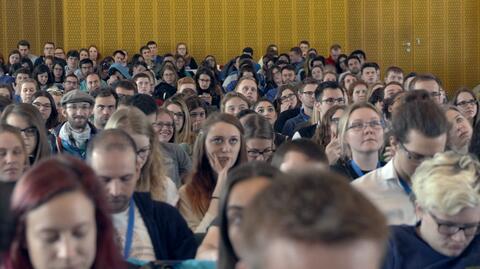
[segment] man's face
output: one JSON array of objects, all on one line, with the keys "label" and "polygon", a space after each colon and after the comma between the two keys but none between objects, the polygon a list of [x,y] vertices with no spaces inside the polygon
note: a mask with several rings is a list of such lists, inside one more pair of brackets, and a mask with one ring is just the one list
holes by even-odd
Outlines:
[{"label": "man's face", "polygon": [[[347,243],[331,244],[323,243],[310,244],[299,242],[291,239],[281,238],[276,238],[263,250],[259,250],[261,254],[260,263],[256,266],[248,264],[248,254],[245,262],[247,268],[282,269],[294,268],[299,269],[322,268],[348,269],[365,268],[369,268],[376,269],[380,268],[383,256],[383,252],[381,244],[375,241],[366,239],[357,239]],[[250,254],[253,256],[259,254]]]},{"label": "man's face", "polygon": [[300,62],[302,58],[302,56],[298,54],[294,51],[291,51],[289,52],[290,62],[293,64]]},{"label": "man's face", "polygon": [[119,64],[123,64],[124,60],[125,57],[120,53],[118,53],[114,55],[114,62]]},{"label": "man's face", "polygon": [[432,100],[434,100],[437,104],[441,104],[441,97],[440,88],[438,84],[435,80],[425,80],[423,81],[417,81],[414,86],[414,89],[417,90],[423,89],[428,91]]},{"label": "man's face", "polygon": [[403,90],[403,88],[401,86],[393,84],[390,84],[384,88],[384,99],[385,99],[389,98],[394,95],[398,92],[402,92]]},{"label": "man's face", "polygon": [[335,105],[344,105],[345,103],[345,99],[342,91],[338,88],[336,89],[328,88],[323,91],[322,99],[321,102],[315,102],[315,105],[320,112],[322,118],[326,111]]},{"label": "man's face", "polygon": [[390,82],[395,81],[401,84],[403,84],[403,73],[391,72],[390,71],[385,79],[385,83],[388,84]]},{"label": "man's face", "polygon": [[332,59],[335,61],[337,61],[340,54],[341,54],[341,49],[339,48],[335,48],[337,49],[332,49],[331,52]]},{"label": "man's face", "polygon": [[53,44],[45,44],[44,47],[44,56],[54,56],[55,48]]},{"label": "man's face", "polygon": [[70,68],[77,68],[79,59],[76,57],[69,56],[67,59],[67,64],[69,67]]},{"label": "man's face", "polygon": [[16,84],[18,85],[22,82],[31,77],[28,74],[20,73],[18,75],[17,73],[16,80]]},{"label": "man's face", "polygon": [[18,48],[19,51],[22,57],[27,57],[29,53],[29,49],[28,46],[19,45]]},{"label": "man's face", "polygon": [[82,64],[80,68],[81,70],[82,75],[85,76],[89,73],[93,72],[93,65],[89,63],[86,63]]},{"label": "man's face", "polygon": [[64,116],[70,124],[74,130],[83,131],[88,123],[88,120],[91,115],[92,111],[92,106],[87,102],[80,102],[76,103],[70,103],[66,104],[62,112]]},{"label": "man's face", "polygon": [[303,89],[300,94],[300,98],[303,106],[308,108],[313,109],[314,104],[315,100],[315,90],[317,89],[318,85],[316,84],[307,84]]},{"label": "man's face", "polygon": [[152,44],[147,46],[149,47],[149,48],[151,52],[151,55],[156,56],[158,53],[158,49],[156,44]]},{"label": "man's face", "polygon": [[292,70],[284,69],[281,74],[282,76],[282,82],[283,84],[287,84],[290,83],[295,82],[295,77],[296,79],[295,72]]},{"label": "man's face", "polygon": [[375,68],[371,67],[367,67],[362,70],[362,79],[370,85],[374,84],[377,80],[377,73]]},{"label": "man's face", "polygon": [[416,168],[426,159],[432,158],[436,153],[445,151],[447,134],[445,133],[437,137],[432,138],[428,137],[416,130],[410,130],[407,135],[405,144],[398,141],[392,142],[392,146],[395,148],[394,165],[397,173],[403,176],[411,177],[415,171]]},{"label": "man's face", "polygon": [[152,59],[152,55],[150,49],[143,49],[142,51],[142,55],[145,60],[150,60]]},{"label": "man's face", "polygon": [[77,89],[79,88],[78,81],[78,79],[70,76],[68,78],[67,76],[64,82],[64,89],[65,93],[66,93],[72,90]]},{"label": "man's face", "polygon": [[115,111],[116,109],[116,104],[114,96],[109,96],[107,97],[98,97],[95,99],[94,110],[94,122],[96,127],[100,129],[104,128],[108,120]]},{"label": "man's face", "polygon": [[103,184],[106,190],[108,203],[113,214],[122,212],[128,208],[129,202],[134,192],[139,175],[139,170],[136,162],[137,158],[136,154],[133,149],[130,148],[124,151],[118,150],[112,150],[108,151],[97,149],[92,151],[91,166]]},{"label": "man's face", "polygon": [[91,92],[99,88],[100,88],[101,85],[99,76],[95,74],[91,74],[93,75],[89,75],[86,79],[87,88],[88,92]]},{"label": "man's face", "polygon": [[351,73],[356,75],[357,74],[359,73],[361,69],[361,65],[359,61],[356,59],[350,59],[348,62],[348,68]]}]

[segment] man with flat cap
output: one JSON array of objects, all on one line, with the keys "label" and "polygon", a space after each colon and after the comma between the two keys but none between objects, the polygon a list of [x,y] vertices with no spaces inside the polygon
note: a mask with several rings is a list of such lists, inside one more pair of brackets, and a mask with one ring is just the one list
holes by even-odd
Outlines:
[{"label": "man with flat cap", "polygon": [[66,122],[57,127],[54,131],[57,152],[62,153],[67,153],[85,160],[86,149],[88,141],[95,135],[97,131],[93,124],[88,121],[93,111],[94,101],[93,97],[86,93],[80,90],[73,90],[64,95],[61,100],[61,105],[63,109],[62,113],[66,120]]}]

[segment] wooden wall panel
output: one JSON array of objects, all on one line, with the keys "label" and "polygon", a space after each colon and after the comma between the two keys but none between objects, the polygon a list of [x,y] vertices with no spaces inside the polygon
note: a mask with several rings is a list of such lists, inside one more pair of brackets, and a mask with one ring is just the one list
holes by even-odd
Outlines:
[{"label": "wooden wall panel", "polygon": [[[44,41],[53,41],[67,49],[86,47],[91,44],[97,45],[102,55],[109,55],[116,49],[126,49],[131,55],[138,52],[139,48],[149,40],[157,41],[160,53],[173,52],[177,42],[186,42],[192,55],[200,62],[207,54],[215,55],[220,64],[239,54],[244,46],[251,46],[255,51],[255,57],[260,58],[268,44],[275,43],[283,53],[297,45],[300,40],[306,39],[322,54],[328,57],[328,47],[335,42],[340,43],[345,52],[360,48],[366,51],[369,60],[378,62],[384,69],[391,65],[398,65],[406,71],[431,72],[441,77],[447,90],[452,91],[461,85],[473,86],[480,83],[480,0],[427,0],[423,1],[403,0],[267,0],[260,1],[250,0],[231,1],[225,0],[188,0],[184,1],[166,0],[105,0],[101,1],[91,0],[64,1],[59,0],[0,0],[0,51],[5,54],[15,47],[17,40],[24,38],[30,40],[34,54],[41,54]],[[407,50],[406,43],[410,43],[410,51]]]}]

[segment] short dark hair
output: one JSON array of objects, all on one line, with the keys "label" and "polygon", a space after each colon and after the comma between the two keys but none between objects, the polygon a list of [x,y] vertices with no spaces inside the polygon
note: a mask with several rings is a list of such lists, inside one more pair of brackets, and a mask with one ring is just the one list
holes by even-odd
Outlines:
[{"label": "short dark hair", "polygon": [[360,60],[358,56],[352,54],[348,56],[346,60],[347,66],[350,60],[355,59],[360,63]]},{"label": "short dark hair", "polygon": [[391,66],[387,68],[385,72],[385,77],[386,75],[387,77],[390,72],[395,73],[402,73],[403,75],[404,71],[399,67],[395,66]]},{"label": "short dark hair", "polygon": [[409,91],[415,90],[419,90],[416,88],[415,89],[415,85],[417,82],[430,81],[435,81],[439,87],[440,88],[442,88],[442,84],[439,78],[432,74],[431,74],[425,73],[427,74],[417,74],[412,80],[409,85]]},{"label": "short dark hair", "polygon": [[291,141],[285,142],[278,148],[273,156],[271,164],[279,169],[282,164],[287,153],[292,151],[301,153],[305,155],[310,159],[314,161],[322,162],[323,163],[327,163],[327,158],[325,154],[325,149],[311,140],[302,138],[303,139],[298,139]]},{"label": "short dark hair", "polygon": [[134,91],[134,93],[137,93],[137,88],[135,83],[129,80],[119,80],[113,84],[113,88],[115,91],[116,93],[116,89],[119,87],[121,87],[128,90]]},{"label": "short dark hair", "polygon": [[117,50],[113,52],[112,56],[115,56],[116,54],[120,54],[124,56],[125,57],[126,56],[125,52],[124,52],[121,50]]},{"label": "short dark hair", "polygon": [[286,177],[280,177],[258,194],[245,209],[241,227],[240,256],[252,268],[262,268],[262,263],[266,257],[269,244],[276,239],[284,239],[307,245],[318,245],[337,246],[359,240],[368,240],[376,243],[380,252],[385,247],[388,237],[388,226],[384,216],[371,201],[358,191],[354,189],[344,177],[324,169],[310,170],[299,173],[294,173]]},{"label": "short dark hair", "polygon": [[296,70],[294,66],[290,64],[289,64],[285,65],[285,66],[281,68],[281,72],[279,73],[283,73],[284,70],[293,71],[295,74]]},{"label": "short dark hair", "polygon": [[448,122],[443,111],[430,97],[428,92],[424,90],[418,90],[414,91],[410,91],[405,93],[398,108],[392,116],[392,135],[401,143],[407,143],[407,136],[411,130],[415,130],[419,132],[423,135],[430,138],[434,138],[446,133],[448,129]]},{"label": "short dark hair", "polygon": [[85,64],[91,64],[93,67],[93,61],[91,59],[87,58],[83,59],[79,62],[79,67],[80,67]]},{"label": "short dark hair", "polygon": [[361,73],[363,73],[364,69],[369,68],[374,68],[377,72],[380,68],[379,65],[377,63],[373,62],[367,62],[363,64],[361,68]]},{"label": "short dark hair", "polygon": [[290,52],[293,52],[297,54],[302,55],[302,51],[301,51],[300,47],[292,47],[290,50]]},{"label": "short dark hair", "polygon": [[157,43],[155,41],[151,40],[146,43],[147,46],[152,45],[157,45]]},{"label": "short dark hair", "polygon": [[17,69],[13,75],[13,77],[15,77],[16,78],[18,74],[28,74],[31,78],[31,72],[25,68],[22,67],[22,68]]},{"label": "short dark hair", "polygon": [[352,51],[350,55],[362,55],[365,60],[367,59],[366,54],[363,50],[358,49],[353,51]]},{"label": "short dark hair", "polygon": [[141,54],[142,54],[144,50],[149,50],[150,52],[150,47],[149,49],[148,45],[144,45],[146,46],[142,46],[139,51],[140,53]]},{"label": "short dark hair", "polygon": [[30,44],[28,40],[20,40],[19,42],[18,40],[17,47],[18,48],[21,46],[27,46],[29,50],[30,48]]},{"label": "short dark hair", "polygon": [[142,111],[146,115],[150,115],[157,112],[158,106],[154,98],[153,97],[146,94],[135,94],[129,101],[128,105],[136,107]]},{"label": "short dark hair", "polygon": [[78,51],[76,50],[69,50],[66,55],[67,59],[70,57],[79,58],[80,56]]},{"label": "short dark hair", "polygon": [[337,89],[343,93],[343,91],[338,83],[333,81],[327,81],[320,83],[315,92],[315,99],[318,103],[319,102],[322,100],[324,91],[327,89],[331,89],[335,90]]},{"label": "short dark hair", "polygon": [[108,97],[112,96],[114,97],[116,106],[118,105],[118,102],[119,98],[117,94],[113,88],[108,86],[104,87],[102,87],[90,93],[95,100],[98,97]]},{"label": "short dark hair", "polygon": [[65,78],[65,79],[69,77],[74,77],[78,82],[79,80],[79,79],[74,73],[70,73],[66,75]]}]

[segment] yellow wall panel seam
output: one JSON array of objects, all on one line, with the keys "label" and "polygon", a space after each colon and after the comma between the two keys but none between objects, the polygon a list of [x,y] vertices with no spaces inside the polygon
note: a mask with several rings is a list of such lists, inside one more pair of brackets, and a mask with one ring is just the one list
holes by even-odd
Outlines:
[{"label": "yellow wall panel seam", "polygon": [[[0,19],[0,21],[2,24],[2,32],[5,33],[7,32],[7,22],[6,5],[6,1],[2,1],[1,4],[1,11],[0,11],[2,15]],[[9,49],[7,43],[7,39],[6,35],[0,35],[3,42],[2,41],[2,46],[4,49],[4,51],[7,51]],[[8,58],[8,54],[6,55],[4,55],[4,59],[6,62],[8,61],[7,56]],[[4,54],[1,51],[0,52],[0,53]]]},{"label": "yellow wall panel seam", "polygon": [[[134,38],[135,42],[133,43],[137,46],[138,50],[144,43],[147,43],[141,40],[140,33],[141,29],[140,28],[140,10],[139,12],[140,6],[138,5],[140,5],[139,1],[134,1],[134,17],[135,15],[134,22],[134,30],[135,28]],[[134,55],[132,54],[129,58],[130,58]],[[134,52],[137,53],[137,51]]]},{"label": "yellow wall panel seam", "polygon": [[119,49],[123,49],[123,29],[121,21],[122,17],[121,14],[122,9],[122,5],[120,1],[116,6],[117,18],[116,16],[117,24],[117,28],[116,26],[118,38],[117,39],[117,43],[115,47]]},{"label": "yellow wall panel seam", "polygon": [[[378,40],[377,39],[378,44],[377,46],[379,51],[378,58],[376,60],[377,64],[379,62],[384,62],[384,41],[383,43],[384,37],[383,39],[384,33],[383,28],[381,24],[381,18],[383,18],[383,10],[382,6],[380,2],[377,2],[377,8],[378,12],[377,21],[377,26],[380,32]],[[381,72],[383,72],[382,69],[381,67]],[[382,67],[385,68],[385,66]]]},{"label": "yellow wall panel seam", "polygon": [[[86,0],[81,0],[80,17],[81,24],[81,28],[79,29],[86,29],[87,25],[86,13],[85,8],[86,4]],[[81,30],[80,32],[81,38],[81,42],[80,47],[84,47],[86,42],[86,32],[85,30]]]},{"label": "yellow wall panel seam", "polygon": [[246,30],[245,23],[245,16],[246,12],[245,7],[245,1],[243,0],[241,1],[239,1],[239,9],[236,11],[240,13],[239,14],[240,22],[239,20],[240,30],[240,34],[239,32],[240,38],[240,46],[250,46],[249,44],[245,44],[245,39],[246,41],[245,34]]},{"label": "yellow wall panel seam", "polygon": [[104,6],[103,1],[98,1],[99,19],[99,40],[100,44],[95,44],[102,55],[105,56],[104,54],[105,50],[105,40],[104,35],[105,37],[105,30],[104,32],[105,27],[104,14]]},{"label": "yellow wall panel seam", "polygon": [[263,50],[264,44],[263,37],[262,32],[263,34],[263,20],[261,11],[262,9],[262,1],[256,1],[256,6],[257,10],[256,14],[257,26],[256,38],[257,42],[257,48],[260,48],[256,51],[256,55],[258,56],[263,55]]},{"label": "yellow wall panel seam", "polygon": [[210,54],[212,49],[211,48],[211,33],[210,35],[211,29],[211,18],[210,16],[211,12],[210,1],[212,0],[205,0],[205,4],[206,20],[206,29],[205,34],[207,43],[206,46],[207,54]]},{"label": "yellow wall panel seam", "polygon": [[198,46],[194,46],[197,41],[195,40],[193,40],[192,31],[193,33],[193,22],[192,18],[193,14],[192,9],[192,0],[188,0],[187,3],[188,16],[187,18],[188,22],[187,36],[187,41],[186,41],[189,46],[190,50],[191,48],[191,53],[195,53],[195,49],[194,48]]},{"label": "yellow wall panel seam", "polygon": [[[159,7],[158,4],[158,0],[154,0],[153,3],[153,22],[152,20],[153,28],[153,36],[152,40],[156,42],[157,43],[157,47],[158,49],[160,45],[159,42],[159,37],[160,35],[158,25],[158,11]],[[159,52],[160,54],[160,49]]]}]

